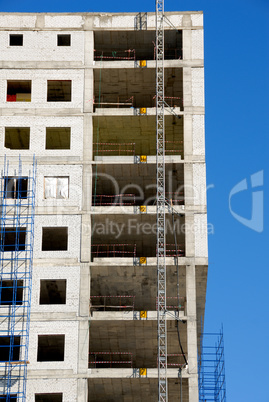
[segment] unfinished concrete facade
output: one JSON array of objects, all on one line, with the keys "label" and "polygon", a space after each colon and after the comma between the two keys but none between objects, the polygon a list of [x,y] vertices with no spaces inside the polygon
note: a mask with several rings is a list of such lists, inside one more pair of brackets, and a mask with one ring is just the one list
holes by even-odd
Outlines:
[{"label": "unfinished concrete facade", "polygon": [[[0,49],[1,53],[0,90],[1,123],[0,132],[0,156],[6,154],[15,177],[19,153],[26,176],[34,153],[37,159],[37,184],[32,298],[27,389],[27,401],[81,402],[98,401],[158,401],[157,328],[156,205],[155,48],[155,14],[5,14],[0,15]],[[166,198],[172,201],[175,214],[167,207],[167,290],[168,392],[170,401],[198,402],[198,342],[205,305],[207,269],[207,231],[204,120],[203,13],[199,12],[167,12],[165,26],[165,95],[168,106],[165,111],[166,153]],[[175,316],[177,311],[181,320],[178,325],[182,351],[180,347]]]}]

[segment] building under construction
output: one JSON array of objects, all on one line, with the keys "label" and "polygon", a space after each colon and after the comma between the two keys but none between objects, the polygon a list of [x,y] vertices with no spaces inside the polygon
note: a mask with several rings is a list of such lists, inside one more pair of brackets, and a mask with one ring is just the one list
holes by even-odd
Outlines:
[{"label": "building under construction", "polygon": [[88,13],[60,14],[0,14],[0,46],[1,56],[0,87],[1,126],[0,130],[1,194],[0,371],[0,400],[15,402],[166,401],[199,402],[198,359],[205,305],[207,274],[207,232],[204,115],[203,12],[164,12],[159,4],[155,13],[102,14]]}]

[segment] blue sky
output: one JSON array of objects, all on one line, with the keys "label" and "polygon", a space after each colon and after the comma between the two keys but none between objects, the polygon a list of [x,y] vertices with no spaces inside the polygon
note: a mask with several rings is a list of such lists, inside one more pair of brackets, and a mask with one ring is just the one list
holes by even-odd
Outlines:
[{"label": "blue sky", "polygon": [[[208,220],[214,227],[214,234],[209,235],[209,271],[205,326],[207,332],[217,331],[223,322],[224,327],[227,393],[229,402],[269,402],[268,377],[268,336],[269,330],[268,299],[269,268],[267,259],[268,231],[267,191],[265,185],[253,188],[257,192],[264,191],[264,231],[258,232],[249,228],[237,220],[229,211],[229,193],[235,185],[245,179],[249,189],[235,194],[231,202],[232,209],[237,215],[250,219],[252,208],[259,224],[263,207],[256,197],[252,206],[251,175],[264,170],[264,183],[267,183],[269,132],[268,103],[269,85],[268,73],[269,57],[269,0],[227,0],[223,2],[216,0],[200,0],[178,1],[166,0],[165,11],[203,10],[205,31],[205,76],[206,98],[206,141],[207,183],[214,186],[208,193]],[[152,0],[138,0],[133,2],[111,1],[88,2],[81,0],[36,1],[0,0],[0,12],[96,12],[100,11],[115,12],[133,12],[154,11],[156,3]]]}]

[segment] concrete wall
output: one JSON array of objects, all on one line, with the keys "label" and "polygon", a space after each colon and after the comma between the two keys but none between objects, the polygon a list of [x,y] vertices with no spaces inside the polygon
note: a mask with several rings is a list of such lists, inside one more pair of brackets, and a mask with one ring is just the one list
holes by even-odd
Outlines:
[{"label": "concrete wall", "polygon": [[[80,278],[80,266],[61,266],[35,265],[33,270],[32,287],[32,294],[31,313],[39,313],[41,318],[43,312],[50,313],[74,313],[78,314],[79,308],[79,300]],[[40,305],[40,282],[42,279],[55,280],[57,279],[66,280],[66,304],[53,305],[45,304]]]},{"label": "concrete wall", "polygon": [[[60,258],[69,258],[74,259],[78,261],[80,257],[80,244],[81,222],[81,216],[77,215],[65,215],[60,214],[56,215],[36,215],[35,220],[35,230],[34,253],[34,259],[43,258],[47,259]],[[68,251],[42,251],[42,227],[68,227]]]},{"label": "concrete wall", "polygon": [[[5,109],[5,113],[9,109],[15,109],[15,110],[23,108],[32,109],[36,108],[49,109],[54,109],[53,113],[57,114],[56,110],[59,109],[65,108],[65,115],[68,107],[69,109],[75,108],[82,112],[83,105],[84,71],[72,69],[68,70],[45,70],[37,69],[39,70],[17,69],[2,69],[0,72],[0,107]],[[32,80],[32,91],[31,102],[6,102],[7,90],[7,80]],[[47,80],[72,80],[72,102],[47,102]],[[42,114],[42,112],[38,111],[38,114]]]},{"label": "concrete wall", "polygon": [[[36,116],[32,115],[16,116],[1,116],[0,139],[0,153],[9,156],[18,156],[18,152],[23,156],[30,156],[34,154],[38,157],[42,156],[47,158],[52,157],[57,157],[61,156],[66,157],[76,157],[80,160],[82,159],[83,139],[83,116],[54,116],[52,111],[49,116],[42,115],[42,111],[39,111],[40,115]],[[12,150],[4,147],[5,127],[30,127],[30,150]],[[57,149],[53,150],[45,149],[46,131],[46,127],[71,127],[71,146],[70,150],[59,150]]]}]

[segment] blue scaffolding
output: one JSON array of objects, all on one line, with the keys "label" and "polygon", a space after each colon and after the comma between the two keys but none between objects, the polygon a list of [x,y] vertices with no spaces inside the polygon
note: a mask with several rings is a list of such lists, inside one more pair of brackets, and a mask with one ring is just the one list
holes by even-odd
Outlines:
[{"label": "blue scaffolding", "polygon": [[[204,333],[201,337],[200,341],[199,368],[199,402],[205,402],[213,401],[216,402],[226,402],[226,389],[225,372],[224,349],[223,327],[219,333]],[[215,346],[212,345],[215,338]]]},{"label": "blue scaffolding", "polygon": [[36,162],[34,158],[30,171],[26,175],[22,173],[22,163],[19,157],[18,169],[10,169],[9,164],[5,157],[0,180],[0,268],[1,272],[0,281],[0,399],[7,402],[26,401],[26,387],[28,356],[31,296],[32,280],[33,245],[34,241],[34,219],[36,176]]}]

